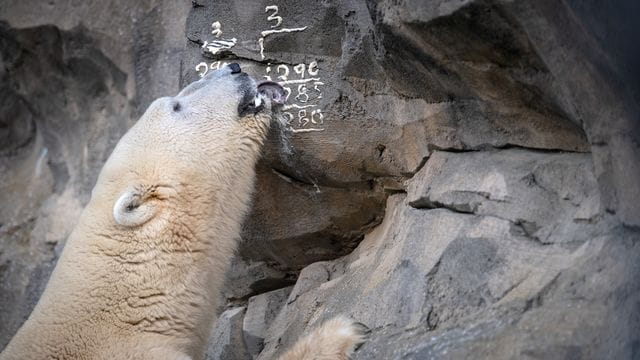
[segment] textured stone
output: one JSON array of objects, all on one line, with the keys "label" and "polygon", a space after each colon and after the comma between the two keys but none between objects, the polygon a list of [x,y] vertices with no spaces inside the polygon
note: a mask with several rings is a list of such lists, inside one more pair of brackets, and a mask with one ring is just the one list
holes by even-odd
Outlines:
[{"label": "textured stone", "polygon": [[599,228],[602,232],[601,224],[597,222],[601,209],[599,193],[590,156],[583,154],[536,152],[520,150],[507,150],[494,152],[454,153],[436,152],[429,160],[429,166],[425,166],[408,185],[408,200],[412,206],[419,208],[430,208],[443,207],[459,212],[497,217],[513,222],[523,234],[543,243],[574,241],[584,241]]},{"label": "textured stone", "polygon": [[[425,326],[399,331],[392,329],[383,329],[361,349],[356,358],[405,359],[441,358],[446,359],[473,358],[497,359],[532,358],[636,358],[637,350],[634,344],[637,338],[636,330],[640,323],[637,318],[637,302],[639,290],[627,271],[638,271],[633,259],[638,256],[637,234],[619,233],[611,237],[595,239],[576,257],[570,261],[570,266],[564,269],[538,293],[527,301],[514,303],[497,308],[491,307],[478,314],[467,317],[463,322],[447,329],[430,329]],[[613,304],[609,297],[618,305]]]},{"label": "textured stone", "polygon": [[243,324],[243,317],[246,310],[244,306],[225,310],[218,318],[212,330],[205,358],[207,360],[216,360],[220,359],[231,360],[245,360],[251,358],[248,353],[244,345],[242,328]]},{"label": "textured stone", "polygon": [[[638,286],[631,285],[633,270],[627,274],[621,272],[637,254],[636,234],[620,231],[610,216],[603,215],[598,198],[599,192],[588,154],[544,152],[515,149],[488,152],[435,152],[407,185],[407,194],[390,196],[383,223],[366,236],[354,252],[336,261],[316,263],[303,270],[283,309],[271,327],[261,359],[272,358],[295,341],[298,334],[308,331],[321,321],[340,313],[348,314],[372,328],[371,338],[357,354],[355,358],[463,358],[473,356],[485,358],[506,358],[580,353],[587,358],[611,354],[630,355],[632,350],[631,329],[640,325],[636,320],[615,333],[623,334],[625,346],[613,351],[613,336],[596,343],[601,331],[608,331],[618,320],[618,315],[610,317],[602,314],[625,310],[629,316],[638,310],[632,303],[640,295]],[[622,296],[623,309],[617,310],[603,299],[624,289],[632,292]],[[622,258],[609,256],[610,251],[619,252],[629,251]],[[614,246],[608,242],[619,236],[626,240]],[[568,295],[569,290],[584,293],[585,298]],[[595,275],[591,269],[599,267],[607,275]],[[609,275],[618,278],[614,283],[607,283]],[[586,295],[591,290],[602,295]],[[590,281],[582,278],[592,273]]]},{"label": "textured stone", "polygon": [[126,129],[129,123],[125,84],[126,76],[96,48],[80,27],[70,31],[61,31],[51,25],[17,31],[0,22],[0,43],[4,73],[0,81],[3,95],[1,129],[8,129],[7,137],[12,140],[2,143],[0,151],[0,201],[3,205],[0,211],[0,275],[2,279],[0,297],[0,317],[4,325],[0,333],[0,345],[4,345],[12,334],[27,317],[45,285],[61,247],[73,227],[100,169],[119,137]]},{"label": "textured stone", "polygon": [[225,289],[223,290],[226,300],[232,302],[245,301],[252,296],[266,292],[272,289],[277,289],[294,283],[297,274],[278,270],[274,267],[260,261],[255,262],[241,259],[241,257],[236,257],[232,262],[231,266],[227,273],[227,279]]},{"label": "textured stone", "polygon": [[261,352],[264,346],[264,340],[268,334],[267,330],[285,303],[292,289],[291,287],[287,287],[258,295],[250,298],[248,302],[247,309],[243,322],[243,334],[245,344],[250,355],[254,358]]},{"label": "textured stone", "polygon": [[[595,174],[601,187],[603,202],[608,212],[617,214],[626,226],[640,227],[640,203],[636,199],[640,198],[640,182],[634,180],[640,177],[640,125],[637,115],[640,111],[640,101],[638,95],[638,81],[628,81],[636,78],[640,54],[633,45],[629,45],[637,32],[635,18],[640,12],[640,5],[634,1],[622,2],[613,7],[596,0],[558,2],[551,0],[544,0],[534,5],[526,1],[517,1],[507,6],[508,11],[521,23],[535,49],[543,58],[555,79],[555,83],[550,94],[563,104],[563,109],[581,123],[589,139],[594,159]],[[609,26],[612,18],[616,18],[616,26]],[[603,53],[612,54],[603,61]]]},{"label": "textured stone", "polygon": [[179,89],[180,55],[184,46],[184,29],[186,15],[190,8],[189,3],[178,3],[173,1],[143,0],[132,3],[126,0],[92,1],[58,0],[54,1],[40,0],[26,2],[17,0],[7,0],[0,3],[0,21],[7,21],[13,28],[29,28],[52,24],[64,32],[79,27],[104,54],[111,61],[122,71],[129,75],[125,78],[128,97],[136,102],[138,111],[144,110],[153,99],[170,94]]}]

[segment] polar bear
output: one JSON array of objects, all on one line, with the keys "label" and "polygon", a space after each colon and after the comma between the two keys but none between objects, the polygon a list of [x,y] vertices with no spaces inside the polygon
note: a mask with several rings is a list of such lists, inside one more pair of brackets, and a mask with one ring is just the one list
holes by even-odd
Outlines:
[{"label": "polar bear", "polygon": [[[202,359],[225,275],[237,245],[242,219],[248,208],[254,183],[255,167],[272,118],[272,107],[284,103],[283,88],[272,82],[257,83],[239,68],[239,64],[230,64],[189,85],[174,97],[165,97],[154,101],[136,124],[124,135],[103,167],[88,203],[69,238],[40,300],[30,316],[2,353],[0,359]],[[364,338],[363,327],[345,318],[339,317],[329,321],[293,346],[281,359],[346,359]]]}]

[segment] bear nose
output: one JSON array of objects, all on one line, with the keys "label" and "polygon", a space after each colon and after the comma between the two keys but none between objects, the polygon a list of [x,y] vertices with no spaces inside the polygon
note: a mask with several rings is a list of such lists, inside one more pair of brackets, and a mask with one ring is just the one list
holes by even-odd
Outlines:
[{"label": "bear nose", "polygon": [[234,74],[240,73],[241,71],[240,65],[236,63],[232,63],[228,65],[231,70],[231,73]]}]

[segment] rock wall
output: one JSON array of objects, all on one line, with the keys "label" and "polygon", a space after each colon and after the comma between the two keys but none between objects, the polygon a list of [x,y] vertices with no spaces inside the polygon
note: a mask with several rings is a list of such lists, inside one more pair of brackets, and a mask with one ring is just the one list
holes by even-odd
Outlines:
[{"label": "rock wall", "polygon": [[354,356],[363,359],[413,358],[635,358],[640,356],[640,270],[637,260],[640,253],[640,137],[637,74],[639,55],[634,46],[636,4],[630,1],[609,5],[596,1],[523,1],[480,0],[296,2],[194,0],[190,3],[148,0],[134,3],[115,0],[107,2],[43,1],[30,2],[6,1],[0,4],[0,115],[0,187],[0,323],[0,347],[4,346],[32,309],[103,163],[119,137],[155,97],[173,94],[182,86],[227,62],[239,62],[249,74],[282,82],[291,92],[279,126],[273,128],[261,162],[253,209],[243,229],[243,241],[228,277],[227,305],[213,330],[208,355],[212,359],[272,359],[302,334],[335,314],[344,313],[371,327],[371,338]]},{"label": "rock wall", "polygon": [[0,335],[0,348],[3,348],[31,311],[44,288],[66,239],[89,196],[100,169],[118,140],[154,98],[176,92],[179,88],[180,55],[184,46],[184,20],[189,9],[174,2],[140,1],[133,4],[127,1],[94,2],[62,1],[2,1],[0,5],[0,201]]}]

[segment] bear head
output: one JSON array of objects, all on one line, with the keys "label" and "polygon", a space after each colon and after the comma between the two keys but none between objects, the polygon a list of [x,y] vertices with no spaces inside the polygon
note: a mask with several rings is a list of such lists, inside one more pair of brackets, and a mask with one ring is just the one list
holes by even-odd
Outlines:
[{"label": "bear head", "polygon": [[103,168],[92,194],[97,203],[112,203],[111,216],[116,226],[132,228],[138,227],[165,213],[157,223],[161,230],[163,222],[172,221],[188,212],[205,217],[214,202],[222,201],[220,194],[230,191],[250,192],[253,184],[254,168],[276,107],[283,104],[285,99],[283,87],[273,82],[257,82],[241,70],[238,64],[230,64],[189,85],[173,97],[165,97],[155,100],[138,121],[121,139]]}]

